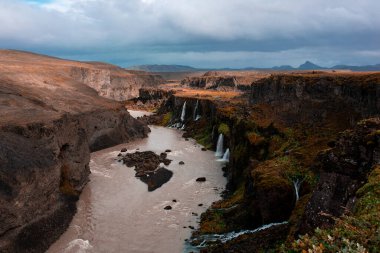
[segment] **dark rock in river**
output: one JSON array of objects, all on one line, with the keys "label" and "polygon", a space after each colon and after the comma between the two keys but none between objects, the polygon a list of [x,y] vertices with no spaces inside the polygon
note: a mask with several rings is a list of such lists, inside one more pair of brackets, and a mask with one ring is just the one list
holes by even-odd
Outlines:
[{"label": "dark rock in river", "polygon": [[185,164],[182,160],[181,162],[180,160],[179,165],[184,165]]},{"label": "dark rock in river", "polygon": [[164,151],[167,153],[172,152],[170,151],[172,150],[168,149]]},{"label": "dark rock in river", "polygon": [[135,170],[136,172],[135,176],[148,185],[148,191],[153,191],[169,181],[173,174],[173,172],[162,167],[158,168],[159,164],[163,162],[166,166],[170,164],[171,160],[167,159],[167,153],[162,153],[158,155],[151,151],[139,152],[138,151],[134,153],[125,154],[122,159],[124,163],[129,167],[135,166]]},{"label": "dark rock in river", "polygon": [[172,207],[168,205],[169,206],[165,206],[164,209],[165,210],[171,210],[172,208]]},{"label": "dark rock in river", "polygon": [[204,177],[200,177],[195,180],[198,182],[205,182],[206,180],[206,178]]},{"label": "dark rock in river", "polygon": [[148,185],[148,191],[153,191],[160,187],[171,179],[173,172],[165,168],[161,167],[152,173],[148,173],[143,176],[140,177],[140,180]]},{"label": "dark rock in river", "polygon": [[121,148],[121,152],[127,152],[127,148],[123,148],[122,150]]}]

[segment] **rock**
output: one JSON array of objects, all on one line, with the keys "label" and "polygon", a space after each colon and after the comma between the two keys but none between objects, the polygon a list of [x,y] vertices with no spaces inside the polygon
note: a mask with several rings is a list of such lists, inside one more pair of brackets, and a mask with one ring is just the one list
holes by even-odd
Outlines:
[{"label": "rock", "polygon": [[[81,78],[87,78],[89,74],[94,82],[105,84],[101,78],[102,70],[89,63],[74,62],[16,51],[0,50],[0,219],[0,252],[45,252],[48,248],[66,229],[76,211],[76,200],[89,179],[90,152],[112,146],[141,137],[145,137],[148,132],[147,126],[137,120],[132,118],[122,104],[100,97],[94,89],[87,86]],[[76,71],[84,75],[72,75]]]},{"label": "rock", "polygon": [[127,148],[123,148],[122,147],[121,152],[127,152]]},{"label": "rock", "polygon": [[192,212],[192,216],[198,216],[198,214],[194,212]]},{"label": "rock", "polygon": [[203,206],[203,204],[198,204],[199,207]]},{"label": "rock", "polygon": [[165,206],[164,209],[167,210],[172,210],[172,208],[169,204],[168,206]]},{"label": "rock", "polygon": [[203,151],[207,151],[207,149],[203,147],[200,149]]},{"label": "rock", "polygon": [[167,153],[172,152],[170,149],[168,149],[164,151]]},{"label": "rock", "polygon": [[174,203],[178,201],[175,199],[173,199],[172,202],[174,202]]},{"label": "rock", "polygon": [[191,230],[196,229],[192,226],[188,226],[188,228],[193,229]]},{"label": "rock", "polygon": [[182,160],[181,162],[180,160],[179,165],[184,165],[185,164]]},{"label": "rock", "polygon": [[320,178],[318,184],[313,192],[311,199],[307,205],[299,226],[298,233],[301,234],[312,232],[316,227],[324,227],[334,225],[334,217],[339,217],[346,212],[352,210],[356,192],[366,181],[366,178],[370,171],[375,165],[380,163],[380,118],[374,118],[361,121],[357,125],[354,130],[348,130],[342,133],[336,141],[334,147],[320,153],[317,158],[314,165],[315,170],[320,173]]},{"label": "rock", "polygon": [[120,153],[119,152],[118,157],[121,157],[123,155]]},{"label": "rock", "polygon": [[204,177],[200,177],[195,180],[198,182],[205,182],[206,180],[206,178]]},{"label": "rock", "polygon": [[189,138],[185,138],[185,141],[189,141]]}]

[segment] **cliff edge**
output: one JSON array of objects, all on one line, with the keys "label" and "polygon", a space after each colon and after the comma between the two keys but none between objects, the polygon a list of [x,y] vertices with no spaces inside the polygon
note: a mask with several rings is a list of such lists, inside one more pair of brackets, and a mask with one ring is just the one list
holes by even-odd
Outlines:
[{"label": "cliff edge", "polygon": [[0,248],[0,252],[43,252],[55,241],[68,225],[76,209],[75,202],[88,180],[90,152],[131,140],[146,135],[149,130],[146,125],[131,117],[122,104],[114,101],[99,97],[96,91],[77,78],[73,77],[72,70],[82,66],[82,63],[72,62],[33,54],[10,51],[0,51]]}]

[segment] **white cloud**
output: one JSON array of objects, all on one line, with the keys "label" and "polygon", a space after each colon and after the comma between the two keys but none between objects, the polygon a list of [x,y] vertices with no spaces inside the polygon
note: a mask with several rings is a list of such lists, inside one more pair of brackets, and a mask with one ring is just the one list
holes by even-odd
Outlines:
[{"label": "white cloud", "polygon": [[[366,46],[368,51],[380,49],[376,44],[380,41],[380,17],[378,13],[380,6],[379,0],[311,0],[307,1],[291,0],[238,0],[230,1],[208,0],[54,0],[48,3],[38,5],[19,0],[0,0],[0,47],[15,45],[28,48],[48,48],[71,50],[116,50],[132,48],[134,46],[146,47],[148,51],[159,45],[162,51],[170,52],[174,46],[177,51],[195,51],[186,47],[196,47],[202,50],[203,46],[227,42],[226,51],[247,51],[238,47],[239,41],[253,42],[250,51],[277,51],[280,57],[282,51],[293,50],[297,48],[327,47],[336,48],[340,44],[348,50],[363,50]],[[255,48],[257,42],[268,47]],[[282,43],[282,48],[270,45]]]}]

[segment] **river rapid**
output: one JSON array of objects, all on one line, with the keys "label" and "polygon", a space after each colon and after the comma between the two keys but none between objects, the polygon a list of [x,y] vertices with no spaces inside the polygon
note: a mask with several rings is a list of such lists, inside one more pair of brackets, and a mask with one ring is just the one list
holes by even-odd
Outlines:
[{"label": "river rapid", "polygon": [[[189,238],[192,230],[189,226],[197,227],[199,216],[215,201],[219,199],[226,182],[221,169],[223,164],[215,159],[214,153],[210,151],[202,151],[201,146],[191,139],[187,141],[181,137],[183,131],[155,126],[150,126],[151,132],[147,138],[92,153],[90,164],[91,173],[89,182],[83,191],[77,204],[78,211],[66,232],[46,251],[50,253],[63,252],[67,253],[82,252],[151,252],[164,253],[187,252],[194,249],[188,248],[185,243],[185,239]],[[133,168],[129,168],[117,161],[117,156],[122,148],[128,148],[127,152],[144,151],[153,151],[158,154],[170,148],[168,158],[172,160],[171,164],[165,167],[174,173],[169,182],[152,192],[148,192],[147,185],[134,176],[135,172]],[[196,182],[197,177],[206,177],[206,182]],[[138,112],[131,112],[135,116],[143,116]],[[172,206],[172,210],[163,209],[168,205]],[[185,165],[179,165],[179,161],[183,161]]]}]

